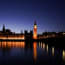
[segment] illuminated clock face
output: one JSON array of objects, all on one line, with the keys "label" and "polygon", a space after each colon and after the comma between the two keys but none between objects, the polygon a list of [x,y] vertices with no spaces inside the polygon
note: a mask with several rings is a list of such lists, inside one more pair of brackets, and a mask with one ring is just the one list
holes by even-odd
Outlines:
[{"label": "illuminated clock face", "polygon": [[34,28],[37,28],[37,25],[34,25]]}]

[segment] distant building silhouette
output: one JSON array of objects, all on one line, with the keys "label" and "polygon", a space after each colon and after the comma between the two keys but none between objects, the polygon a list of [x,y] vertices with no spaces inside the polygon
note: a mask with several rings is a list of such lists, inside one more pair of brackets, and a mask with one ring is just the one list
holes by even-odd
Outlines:
[{"label": "distant building silhouette", "polygon": [[32,29],[29,33],[26,29],[25,32],[24,36],[25,34],[25,40],[29,41],[33,39],[33,33]]},{"label": "distant building silhouette", "polygon": [[3,26],[2,31],[0,31],[0,39],[4,39],[15,40],[25,40],[29,41],[43,39],[52,38],[59,37],[57,38],[62,37],[64,37],[65,36],[65,32],[57,32],[59,33],[53,32],[44,32],[41,34],[37,34],[37,24],[35,20],[34,22],[33,31],[32,29],[29,33],[28,30],[25,30],[24,34],[21,30],[21,33],[10,32],[12,31],[10,29],[6,29],[4,23]]},{"label": "distant building silhouette", "polygon": [[2,31],[5,32],[5,25],[3,23],[3,27]]}]

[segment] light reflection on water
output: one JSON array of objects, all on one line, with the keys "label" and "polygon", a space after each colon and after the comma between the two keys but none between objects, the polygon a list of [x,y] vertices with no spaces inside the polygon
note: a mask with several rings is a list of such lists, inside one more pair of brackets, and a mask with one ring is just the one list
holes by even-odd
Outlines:
[{"label": "light reflection on water", "polygon": [[[8,41],[7,42],[6,41],[0,42],[0,56],[1,58],[0,59],[2,62],[3,60],[5,60],[5,58],[7,59],[8,62],[9,60],[16,59],[16,60],[13,60],[14,62],[16,62],[16,60],[24,60],[20,62],[22,64],[22,62],[23,62],[23,65],[26,62],[28,63],[28,62],[31,63],[34,62],[34,61],[38,63],[39,62],[39,63],[43,63],[44,64],[44,62],[49,62],[50,63],[51,62],[51,59],[54,63],[61,62],[62,63],[63,62],[64,63],[65,60],[65,50],[62,50],[60,49],[60,50],[57,49],[54,46],[49,47],[49,45],[44,43],[44,42],[33,42],[33,43],[29,43],[29,42],[10,42],[10,41],[9,42]],[[4,55],[5,57],[4,56],[2,61],[2,57]],[[60,53],[60,51],[62,52]],[[59,57],[57,58],[57,57]],[[33,61],[33,60],[35,60]],[[7,58],[8,58],[8,59]],[[60,60],[61,60],[61,61]],[[24,62],[23,61],[24,61]],[[1,62],[0,62],[1,63]],[[10,63],[10,62],[9,63]]]},{"label": "light reflection on water", "polygon": [[47,43],[46,48],[47,54],[48,52],[48,45]]},{"label": "light reflection on water", "polygon": [[0,47],[4,48],[9,47],[10,48],[14,47],[19,48],[24,48],[25,46],[25,42],[12,42],[8,41],[10,42],[6,41],[8,42],[4,41],[2,42],[0,42]]},{"label": "light reflection on water", "polygon": [[63,60],[65,61],[65,50],[63,50],[62,55]]},{"label": "light reflection on water", "polygon": [[33,55],[35,62],[37,58],[37,42],[34,42],[33,45]]},{"label": "light reflection on water", "polygon": [[52,47],[52,56],[54,56],[54,47]]}]

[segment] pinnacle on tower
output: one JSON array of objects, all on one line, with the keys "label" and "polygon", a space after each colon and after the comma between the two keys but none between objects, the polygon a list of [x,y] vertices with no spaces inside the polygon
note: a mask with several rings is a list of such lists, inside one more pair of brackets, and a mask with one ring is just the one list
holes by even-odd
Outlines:
[{"label": "pinnacle on tower", "polygon": [[3,32],[5,32],[5,25],[3,23]]},{"label": "pinnacle on tower", "polygon": [[36,19],[34,22],[34,25],[38,25],[36,23]]}]

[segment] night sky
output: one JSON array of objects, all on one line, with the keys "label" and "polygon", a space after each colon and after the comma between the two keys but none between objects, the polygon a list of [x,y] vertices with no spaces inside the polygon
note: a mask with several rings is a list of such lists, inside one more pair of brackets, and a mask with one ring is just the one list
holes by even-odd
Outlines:
[{"label": "night sky", "polygon": [[41,33],[47,31],[51,32],[54,31],[58,32],[61,31],[65,31],[65,0],[0,0],[0,30],[2,30],[2,27],[4,23],[7,29],[8,28],[12,30],[13,32],[17,32],[18,34],[21,30],[25,31],[23,30],[28,30],[28,31],[33,29],[33,25],[35,20],[37,21],[38,31],[38,33]]}]

